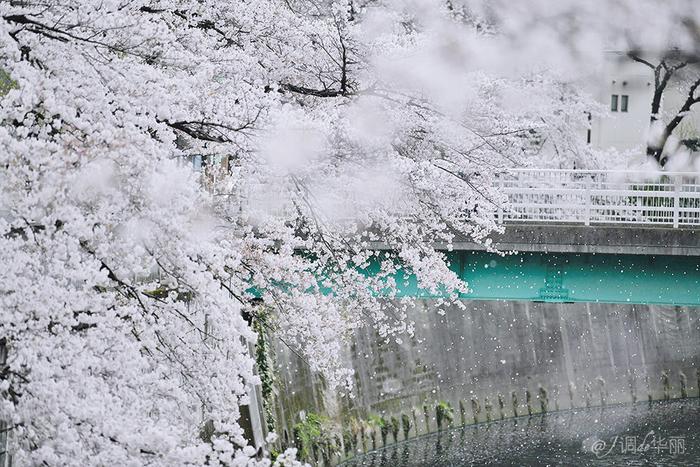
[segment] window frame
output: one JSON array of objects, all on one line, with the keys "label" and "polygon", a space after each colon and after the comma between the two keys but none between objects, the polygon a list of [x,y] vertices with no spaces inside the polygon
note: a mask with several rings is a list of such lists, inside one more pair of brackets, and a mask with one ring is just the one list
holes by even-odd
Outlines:
[{"label": "window frame", "polygon": [[617,94],[612,94],[611,97],[611,112],[618,112],[619,110],[619,95]]},{"label": "window frame", "polygon": [[621,95],[620,98],[620,112],[628,112],[629,102],[629,95]]}]

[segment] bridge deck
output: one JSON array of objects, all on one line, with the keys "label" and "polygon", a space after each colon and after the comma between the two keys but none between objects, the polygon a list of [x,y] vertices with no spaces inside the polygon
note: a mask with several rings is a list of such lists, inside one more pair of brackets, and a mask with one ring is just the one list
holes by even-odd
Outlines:
[{"label": "bridge deck", "polygon": [[[563,225],[552,223],[528,223],[521,221],[505,223],[505,233],[491,235],[492,243],[498,250],[505,251],[509,250],[543,252],[657,255],[686,256],[700,256],[700,226],[695,227],[673,228],[669,226],[604,224],[587,226],[571,224]],[[484,250],[485,247],[463,237],[458,237],[452,247],[457,250]],[[435,245],[440,249],[444,249],[446,245]]]}]

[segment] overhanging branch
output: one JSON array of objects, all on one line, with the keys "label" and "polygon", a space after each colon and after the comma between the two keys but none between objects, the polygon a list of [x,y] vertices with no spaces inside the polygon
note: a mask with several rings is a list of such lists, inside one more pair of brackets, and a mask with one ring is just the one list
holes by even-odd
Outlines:
[{"label": "overhanging branch", "polygon": [[308,95],[318,97],[333,97],[344,96],[348,95],[347,91],[341,90],[329,89],[325,89],[319,90],[311,88],[285,83],[280,85],[281,89],[291,92],[304,95]]}]

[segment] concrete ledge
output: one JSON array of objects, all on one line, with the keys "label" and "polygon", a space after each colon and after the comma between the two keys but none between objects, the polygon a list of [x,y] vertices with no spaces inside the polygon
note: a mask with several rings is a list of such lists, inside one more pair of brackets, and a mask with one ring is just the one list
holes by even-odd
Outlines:
[{"label": "concrete ledge", "polygon": [[[597,225],[593,226],[536,224],[507,224],[505,232],[491,236],[494,246],[501,250],[535,251],[544,252],[602,253],[695,256],[700,256],[700,230],[688,228],[641,227],[622,225]],[[454,243],[454,248],[458,250],[485,250],[483,246],[470,241],[457,239]]]}]

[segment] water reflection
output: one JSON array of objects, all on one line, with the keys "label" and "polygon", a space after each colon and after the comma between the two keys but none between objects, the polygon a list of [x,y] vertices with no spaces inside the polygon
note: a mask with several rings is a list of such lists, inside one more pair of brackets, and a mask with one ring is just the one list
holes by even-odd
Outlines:
[{"label": "water reflection", "polygon": [[700,402],[696,398],[681,401],[645,403],[553,413],[496,422],[446,431],[403,442],[349,461],[346,466],[392,467],[401,466],[603,466],[619,465],[694,466],[700,465]]}]

